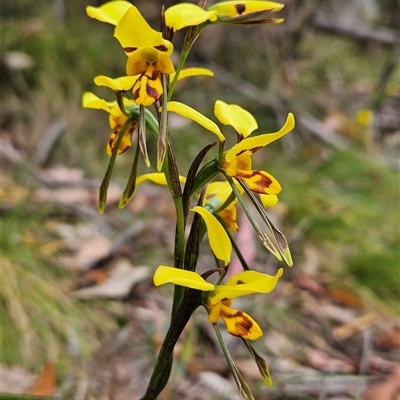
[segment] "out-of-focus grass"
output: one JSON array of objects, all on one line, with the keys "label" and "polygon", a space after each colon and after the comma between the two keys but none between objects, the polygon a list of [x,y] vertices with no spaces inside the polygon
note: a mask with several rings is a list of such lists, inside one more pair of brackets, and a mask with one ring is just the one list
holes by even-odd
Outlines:
[{"label": "out-of-focus grass", "polygon": [[49,220],[46,209],[35,209],[32,213],[32,208],[28,203],[24,203],[2,217],[2,226],[0,240],[2,251],[2,282],[1,301],[2,307],[1,334],[2,362],[9,364],[20,364],[32,367],[40,367],[47,359],[57,357],[62,366],[70,356],[87,356],[116,324],[99,303],[86,304],[77,302],[68,296],[67,290],[74,275],[55,263],[46,260],[56,255],[52,248],[56,240],[50,237],[45,227]]},{"label": "out-of-focus grass", "polygon": [[326,157],[318,161],[308,158],[303,154],[291,160],[281,157],[274,165],[274,170],[284,184],[284,189],[280,198],[288,207],[288,223],[293,227],[307,219],[304,240],[312,242],[322,253],[329,251],[326,268],[333,274],[345,280],[349,273],[361,283],[396,308],[400,296],[399,247],[399,233],[398,224],[399,212],[398,203],[399,183],[396,171],[392,171],[364,153],[353,150],[345,151],[329,151]]}]

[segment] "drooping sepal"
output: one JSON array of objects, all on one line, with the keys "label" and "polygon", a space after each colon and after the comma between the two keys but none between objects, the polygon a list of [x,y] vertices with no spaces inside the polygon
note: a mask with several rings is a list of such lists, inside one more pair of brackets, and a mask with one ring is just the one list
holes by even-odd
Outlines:
[{"label": "drooping sepal", "polygon": [[274,386],[273,385],[272,379],[269,370],[268,366],[264,358],[263,358],[257,353],[248,340],[244,339],[243,340],[243,341],[252,357],[255,361],[259,370],[260,373],[265,383],[270,387]]},{"label": "drooping sepal", "polygon": [[118,205],[119,209],[120,209],[124,208],[129,201],[133,196],[136,188],[137,182],[137,172],[139,156],[140,150],[139,152],[139,147],[137,144],[135,155],[130,174],[128,181],[120,200]]}]

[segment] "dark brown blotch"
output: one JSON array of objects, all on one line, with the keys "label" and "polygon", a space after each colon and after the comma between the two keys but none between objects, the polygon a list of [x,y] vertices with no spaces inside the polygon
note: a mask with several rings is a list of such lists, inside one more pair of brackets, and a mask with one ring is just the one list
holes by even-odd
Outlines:
[{"label": "dark brown blotch", "polygon": [[237,10],[238,15],[242,15],[246,10],[246,5],[244,4],[236,4],[235,6],[236,12]]},{"label": "dark brown blotch", "polygon": [[225,318],[232,319],[237,319],[239,320],[235,323],[235,327],[238,333],[237,336],[243,337],[244,336],[248,334],[251,330],[253,326],[253,322],[241,311],[238,311],[234,314],[225,316]]},{"label": "dark brown blotch", "polygon": [[168,48],[167,47],[163,45],[158,45],[160,46],[154,46],[155,49],[162,52],[167,52],[168,50]]},{"label": "dark brown blotch", "polygon": [[126,53],[131,53],[137,50],[137,47],[125,47],[124,50]]},{"label": "dark brown blotch", "polygon": [[157,90],[153,88],[148,84],[146,84],[146,93],[147,93],[149,97],[153,98],[157,101],[160,96]]}]

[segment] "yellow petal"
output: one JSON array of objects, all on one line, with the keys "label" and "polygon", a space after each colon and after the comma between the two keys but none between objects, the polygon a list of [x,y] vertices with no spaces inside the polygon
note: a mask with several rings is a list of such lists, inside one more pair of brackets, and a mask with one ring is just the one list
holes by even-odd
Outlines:
[{"label": "yellow petal", "polygon": [[86,10],[89,17],[99,20],[99,21],[108,23],[113,25],[117,25],[120,20],[129,8],[134,6],[132,4],[126,1],[111,1],[104,4],[99,7],[87,6]]},{"label": "yellow petal", "polygon": [[152,29],[145,19],[143,17],[135,6],[131,6],[122,17],[115,28],[114,35],[126,52],[133,51],[138,48],[143,47],[157,47],[158,50],[163,51],[167,56],[171,55],[173,51],[173,47],[172,43],[162,38],[162,33]]},{"label": "yellow petal", "polygon": [[168,266],[160,265],[155,272],[153,279],[155,286],[159,286],[168,283],[172,283],[177,285],[199,290],[204,291],[210,291],[214,289],[214,285],[204,280],[198,273],[190,271],[180,269]]},{"label": "yellow petal", "polygon": [[[189,67],[191,68],[186,68],[182,69],[179,75],[178,80],[184,79],[188,77],[199,76],[208,76],[213,77],[214,75],[213,71],[207,68],[193,67]],[[170,79],[171,81],[174,79],[175,73],[170,74]]]},{"label": "yellow petal", "polygon": [[[132,144],[132,136],[134,131],[137,127],[137,124],[133,124],[125,133],[120,144],[117,154],[118,155],[122,154],[130,148]],[[113,131],[110,136],[109,140],[106,146],[106,151],[109,157],[110,155],[111,157],[118,135],[119,131]]]},{"label": "yellow petal", "polygon": [[217,323],[218,319],[220,318],[220,314],[222,303],[221,301],[213,306],[209,304],[208,305],[210,308],[208,318],[210,322],[214,324]]},{"label": "yellow petal", "polygon": [[222,124],[231,126],[244,138],[251,134],[254,130],[258,128],[258,125],[255,119],[248,111],[237,105],[233,104],[227,104],[221,100],[217,100],[214,109],[214,113],[218,119]]},{"label": "yellow petal", "polygon": [[232,250],[232,245],[228,236],[226,232],[216,217],[212,214],[206,209],[200,206],[196,206],[191,210],[201,215],[204,220],[206,224],[208,235],[209,243],[212,250],[216,257],[220,260],[224,261],[225,266],[229,263]]},{"label": "yellow petal", "polygon": [[232,18],[249,14],[256,12],[268,11],[271,12],[277,12],[281,10],[284,6],[283,4],[269,1],[256,1],[245,0],[241,1],[226,1],[217,3],[207,9],[212,10],[216,10],[218,13],[218,17],[227,17]]},{"label": "yellow petal", "polygon": [[262,194],[261,193],[260,198],[264,206],[269,208],[273,207],[277,204],[279,200],[277,196],[275,195],[268,195]]},{"label": "yellow petal", "polygon": [[[136,185],[137,185],[147,180],[149,180],[157,184],[163,185],[167,185],[167,181],[164,173],[160,173],[156,172],[157,173],[152,173],[144,174],[140,176],[136,179]],[[183,176],[179,176],[179,179],[181,183],[185,183],[187,179]]]},{"label": "yellow petal", "polygon": [[283,127],[278,131],[274,133],[268,134],[264,134],[257,136],[253,137],[249,137],[243,140],[234,146],[225,153],[224,158],[226,162],[230,163],[238,156],[246,151],[253,153],[265,146],[282,137],[288,133],[294,128],[295,124],[295,119],[293,114],[289,113],[286,121]]},{"label": "yellow petal", "polygon": [[215,134],[219,138],[220,142],[224,142],[225,138],[216,124],[208,118],[203,115],[196,110],[182,103],[175,101],[170,101],[167,105],[167,111],[174,112],[186,118],[191,119],[208,130]]},{"label": "yellow petal", "polygon": [[241,337],[244,339],[253,340],[257,339],[262,336],[263,333],[262,330],[258,324],[251,316],[244,312],[228,307],[224,305],[221,305],[220,318],[225,322],[227,330],[229,333],[235,336]]},{"label": "yellow petal", "polygon": [[237,169],[234,176],[239,179],[245,181],[249,187],[253,192],[262,194],[275,195],[281,192],[282,188],[279,182],[270,174],[264,171],[260,170],[249,170],[251,171]]},{"label": "yellow petal", "polygon": [[222,218],[226,226],[230,232],[234,232],[238,231],[239,228],[236,221],[237,219],[237,212],[235,204],[238,201],[236,200],[227,207],[218,213],[218,216]]},{"label": "yellow petal", "polygon": [[104,86],[110,88],[115,91],[127,91],[131,89],[134,85],[138,77],[136,76],[124,76],[117,78],[113,78],[115,79],[102,75],[101,75],[94,78],[94,81],[97,86]]},{"label": "yellow petal", "polygon": [[274,276],[273,276],[255,271],[245,271],[234,276],[227,281],[225,285],[217,285],[213,292],[209,295],[209,300],[211,304],[215,304],[224,299],[232,299],[238,297],[256,293],[270,293],[275,287],[279,278],[283,275],[283,270],[281,267]]},{"label": "yellow petal", "polygon": [[126,66],[126,72],[128,76],[141,74],[145,73],[149,77],[153,77],[154,72],[160,72],[168,75],[174,73],[175,69],[173,64],[169,57],[165,54],[160,52],[152,47],[146,47],[135,51],[129,55]]},{"label": "yellow petal", "polygon": [[215,210],[223,204],[228,198],[232,194],[232,189],[228,181],[216,181],[207,185],[203,204],[208,206],[208,208]]},{"label": "yellow petal", "polygon": [[[100,109],[109,112],[111,108],[110,103],[106,102],[105,100],[98,97],[98,96],[91,92],[84,92],[82,98],[82,106],[85,108]],[[116,101],[112,103],[116,104]]]},{"label": "yellow petal", "polygon": [[199,25],[208,20],[213,21],[217,20],[217,11],[206,11],[197,5],[188,3],[181,3],[170,7],[165,11],[165,15],[166,25],[174,31],[176,31],[189,26],[195,26]]},{"label": "yellow petal", "polygon": [[133,88],[133,98],[137,105],[150,106],[156,102],[160,97],[162,95],[163,91],[161,80],[161,76],[162,75],[158,74],[155,79],[149,79],[147,75],[143,75],[137,81]]}]

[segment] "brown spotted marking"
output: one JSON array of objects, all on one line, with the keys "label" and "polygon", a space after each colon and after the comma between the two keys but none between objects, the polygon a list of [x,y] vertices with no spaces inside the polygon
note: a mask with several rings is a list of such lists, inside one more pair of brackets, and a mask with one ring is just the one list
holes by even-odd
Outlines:
[{"label": "brown spotted marking", "polygon": [[242,150],[238,153],[236,155],[237,157],[249,151],[252,153],[254,153],[261,149],[262,148],[264,147],[262,146],[258,146],[256,147],[255,147],[251,149],[246,149]]},{"label": "brown spotted marking", "polygon": [[137,47],[125,47],[124,50],[126,53],[131,53],[137,50]]},{"label": "brown spotted marking", "polygon": [[135,99],[135,100],[139,98],[140,94],[140,85],[136,88],[138,89],[134,89],[133,92],[133,99]]},{"label": "brown spotted marking", "polygon": [[241,311],[238,311],[234,314],[225,314],[224,312],[223,317],[226,319],[238,319],[238,320],[235,324],[235,331],[239,333],[235,334],[230,332],[236,336],[242,337],[245,336],[249,334],[253,326],[253,322]]},{"label": "brown spotted marking", "polygon": [[252,171],[249,171],[250,173],[239,172],[239,170],[235,175],[237,178],[250,179],[256,176],[258,176],[258,180],[254,182],[257,185],[264,188],[269,188],[273,181],[268,177],[260,174],[260,171],[256,170]]},{"label": "brown spotted marking", "polygon": [[167,52],[168,50],[168,48],[167,47],[163,45],[158,45],[160,46],[154,46],[155,49],[162,52]]},{"label": "brown spotted marking", "polygon": [[147,83],[146,86],[146,92],[148,96],[157,100],[160,96],[157,90],[153,88]]},{"label": "brown spotted marking", "polygon": [[242,15],[246,10],[246,5],[244,4],[236,4],[235,6],[236,12],[237,10],[238,15]]}]

